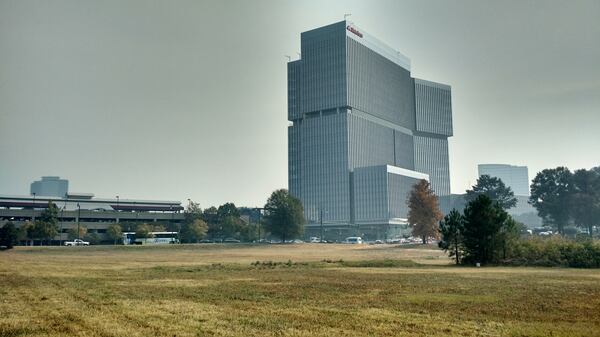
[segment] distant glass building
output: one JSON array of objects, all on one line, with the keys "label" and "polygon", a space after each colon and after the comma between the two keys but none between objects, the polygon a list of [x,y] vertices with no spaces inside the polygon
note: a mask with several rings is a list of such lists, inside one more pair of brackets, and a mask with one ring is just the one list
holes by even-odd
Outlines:
[{"label": "distant glass building", "polygon": [[501,179],[506,186],[510,187],[516,196],[530,196],[529,183],[528,170],[527,166],[516,166],[504,164],[480,164],[478,167],[479,176],[487,175]]},{"label": "distant glass building", "polygon": [[441,196],[450,194],[450,185],[448,155],[448,137],[452,136],[451,90],[448,85],[411,78],[409,59],[376,39],[347,20],[301,33],[301,59],[288,62],[288,117],[289,185],[290,193],[302,201],[307,221],[307,235],[315,235],[324,229],[340,237],[352,234],[381,237],[406,224],[407,211],[406,202],[408,192],[419,179],[429,180],[436,193]]},{"label": "distant glass building", "polygon": [[68,192],[68,180],[64,179],[60,179],[60,177],[56,176],[45,176],[40,179],[42,180],[35,181],[31,183],[30,192],[31,195],[41,196],[56,197],[65,197]]},{"label": "distant glass building", "polygon": [[[479,176],[485,175],[500,178],[506,186],[510,187],[515,195],[517,202],[516,206],[506,210],[515,220],[524,224],[530,228],[538,227],[542,225],[542,219],[538,216],[537,211],[533,206],[528,203],[530,193],[529,189],[528,168],[525,166],[517,166],[502,164],[478,164]],[[465,194],[453,194],[441,198],[442,212],[447,213],[454,208],[462,212],[466,205]]]}]

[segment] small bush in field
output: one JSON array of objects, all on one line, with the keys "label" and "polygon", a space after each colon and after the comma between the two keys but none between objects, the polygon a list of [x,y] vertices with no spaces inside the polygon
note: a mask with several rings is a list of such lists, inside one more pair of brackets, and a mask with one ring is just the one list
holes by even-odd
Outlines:
[{"label": "small bush in field", "polygon": [[269,269],[281,267],[284,268],[288,268],[302,266],[308,266],[308,263],[302,262],[293,262],[291,259],[286,262],[262,261],[262,262],[257,260],[257,261],[251,263],[251,266],[261,269]]},{"label": "small bush in field", "polygon": [[351,267],[374,268],[379,268],[402,267],[416,267],[421,266],[420,264],[410,260],[400,260],[385,259],[381,260],[377,260],[355,261],[349,261],[341,262],[340,264],[345,267]]}]

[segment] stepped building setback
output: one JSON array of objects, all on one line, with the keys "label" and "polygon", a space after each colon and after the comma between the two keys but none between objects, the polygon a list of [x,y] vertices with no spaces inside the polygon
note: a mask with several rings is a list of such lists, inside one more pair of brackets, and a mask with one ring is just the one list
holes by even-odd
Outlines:
[{"label": "stepped building setback", "polygon": [[382,238],[397,234],[405,226],[408,211],[406,201],[408,193],[418,180],[427,179],[438,196],[450,195],[450,181],[448,155],[448,137],[453,136],[450,86],[411,77],[410,60],[399,52],[389,47],[349,21],[343,21],[301,33],[301,59],[288,62],[288,119],[291,123],[288,130],[289,192],[302,201],[307,221],[307,235],[318,234],[323,228],[328,235],[339,237],[354,234],[375,238]]}]

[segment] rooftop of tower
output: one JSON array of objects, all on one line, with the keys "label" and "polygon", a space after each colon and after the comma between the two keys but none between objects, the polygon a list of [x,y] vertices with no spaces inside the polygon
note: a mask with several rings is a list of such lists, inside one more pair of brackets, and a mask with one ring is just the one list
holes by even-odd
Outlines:
[{"label": "rooftop of tower", "polygon": [[346,36],[354,40],[379,54],[389,60],[409,71],[411,70],[411,60],[406,56],[375,37],[371,35],[351,21],[345,20],[317,28],[304,32],[305,33],[320,29],[329,26],[342,24],[345,26]]}]

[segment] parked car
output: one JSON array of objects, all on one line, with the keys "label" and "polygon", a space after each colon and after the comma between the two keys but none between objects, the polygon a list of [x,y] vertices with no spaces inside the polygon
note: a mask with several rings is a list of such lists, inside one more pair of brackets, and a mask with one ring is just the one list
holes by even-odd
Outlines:
[{"label": "parked car", "polygon": [[237,239],[233,238],[227,238],[222,241],[225,243],[240,243],[241,241]]},{"label": "parked car", "polygon": [[90,244],[89,242],[81,240],[82,239],[75,239],[72,241],[68,241],[64,242],[64,245],[67,246],[89,246]]}]

